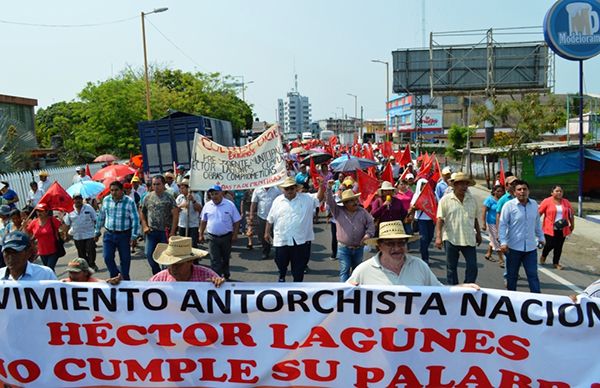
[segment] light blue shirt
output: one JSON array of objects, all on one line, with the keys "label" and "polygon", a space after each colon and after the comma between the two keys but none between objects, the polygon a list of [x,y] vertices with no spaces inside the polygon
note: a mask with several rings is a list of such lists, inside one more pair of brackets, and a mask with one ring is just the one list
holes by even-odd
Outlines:
[{"label": "light blue shirt", "polygon": [[19,279],[14,279],[10,273],[8,273],[8,267],[4,267],[0,269],[0,280],[9,280],[28,281],[51,280],[57,280],[55,273],[48,267],[43,266],[28,262],[24,272]]},{"label": "light blue shirt", "polygon": [[212,200],[208,202],[203,208],[200,216],[201,220],[207,222],[206,231],[210,234],[219,236],[224,235],[233,231],[233,224],[240,221],[241,217],[233,202],[225,198],[223,198],[221,202],[216,206]]},{"label": "light blue shirt", "polygon": [[538,204],[533,200],[529,199],[525,205],[521,204],[516,197],[506,203],[502,209],[500,217],[499,232],[500,245],[506,245],[511,249],[524,252],[529,252],[535,250],[538,242],[545,242],[545,240],[541,225],[540,216],[538,212]]},{"label": "light blue shirt", "polygon": [[439,202],[444,195],[446,190],[449,186],[447,182],[442,179],[436,184],[435,191],[435,195],[438,202]]}]

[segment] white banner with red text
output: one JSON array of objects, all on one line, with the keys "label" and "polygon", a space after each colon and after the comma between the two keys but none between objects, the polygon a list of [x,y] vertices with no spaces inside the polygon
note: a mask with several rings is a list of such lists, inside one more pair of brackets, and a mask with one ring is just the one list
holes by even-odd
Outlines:
[{"label": "white banner with red text", "polygon": [[471,386],[486,387],[589,387],[600,383],[600,366],[595,355],[600,345],[600,303],[586,298],[574,303],[567,297],[483,289],[479,291],[460,287],[354,287],[337,283],[272,284],[268,283],[227,283],[217,289],[210,283],[170,283],[124,282],[116,288],[102,283],[4,282],[0,291],[0,380],[10,385],[38,387],[122,387],[207,386],[216,387],[275,386],[380,387],[384,386],[429,387]]},{"label": "white banner with red text", "polygon": [[252,142],[240,147],[227,147],[214,142],[206,137],[196,133],[190,171],[190,190],[207,190],[214,185],[220,185],[223,190],[238,190],[251,189],[276,185],[283,182],[287,175],[284,157],[284,152],[278,128],[276,124],[268,129]]}]

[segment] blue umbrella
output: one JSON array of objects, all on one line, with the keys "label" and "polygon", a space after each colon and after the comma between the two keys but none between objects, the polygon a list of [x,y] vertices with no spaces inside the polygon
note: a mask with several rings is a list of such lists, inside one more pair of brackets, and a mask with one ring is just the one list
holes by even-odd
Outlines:
[{"label": "blue umbrella", "polygon": [[94,197],[103,191],[105,188],[104,184],[94,181],[89,180],[87,181],[81,181],[72,185],[66,190],[68,194],[72,196],[76,194],[80,194],[83,198],[90,198]]},{"label": "blue umbrella", "polygon": [[333,160],[330,164],[334,172],[355,171],[361,169],[365,169],[369,167],[376,166],[377,162],[369,159],[359,158],[351,155],[345,154]]}]

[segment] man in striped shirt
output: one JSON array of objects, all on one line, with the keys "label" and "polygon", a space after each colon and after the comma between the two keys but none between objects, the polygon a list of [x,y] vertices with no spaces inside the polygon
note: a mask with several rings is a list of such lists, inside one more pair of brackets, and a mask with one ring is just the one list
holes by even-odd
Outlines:
[{"label": "man in striped shirt", "polygon": [[[101,234],[101,228],[104,227],[105,231],[103,238],[103,257],[111,278],[116,276],[121,273],[123,280],[130,280],[129,272],[131,257],[131,252],[130,247],[135,247],[137,243],[137,238],[139,235],[139,215],[134,201],[130,198],[124,195],[123,186],[121,182],[116,181],[110,184],[110,195],[106,196],[99,211],[95,231],[95,241],[97,242]],[[120,271],[115,261],[115,253],[118,249],[120,260]]]}]

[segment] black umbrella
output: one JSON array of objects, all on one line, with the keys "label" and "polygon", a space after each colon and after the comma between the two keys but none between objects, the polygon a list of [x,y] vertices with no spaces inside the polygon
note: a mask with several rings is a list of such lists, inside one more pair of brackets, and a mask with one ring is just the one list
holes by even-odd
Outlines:
[{"label": "black umbrella", "polygon": [[332,155],[328,153],[315,153],[308,156],[302,160],[301,164],[308,165],[306,166],[310,165],[310,160],[313,159],[315,164],[320,164],[324,163],[328,161],[332,158]]}]

